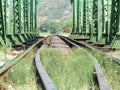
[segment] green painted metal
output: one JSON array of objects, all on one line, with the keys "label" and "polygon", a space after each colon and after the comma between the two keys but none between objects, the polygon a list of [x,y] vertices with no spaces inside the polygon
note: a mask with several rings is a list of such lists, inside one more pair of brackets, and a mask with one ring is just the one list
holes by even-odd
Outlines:
[{"label": "green painted metal", "polygon": [[3,9],[2,5],[3,7],[2,0],[0,0],[0,44],[4,44],[5,43],[4,39],[5,41],[5,24],[3,23],[4,21]]},{"label": "green painted metal", "polygon": [[75,1],[74,0],[70,0],[71,4]]},{"label": "green painted metal", "polygon": [[88,2],[88,15],[89,25],[88,23],[89,27],[88,26],[89,30],[89,34],[88,32],[89,38],[90,40],[92,38],[92,34],[93,24],[93,19],[92,21],[93,16],[92,11],[93,13],[93,3],[92,2],[94,1],[90,0]]},{"label": "green painted metal", "polygon": [[[94,42],[101,43],[109,45],[113,47],[119,47],[120,49],[120,33],[119,35],[120,29],[120,0],[70,0],[73,7],[73,27],[72,34],[74,34],[78,35],[82,38],[88,38],[92,41]],[[28,41],[34,39],[34,37],[38,34],[37,25],[37,3],[40,1],[36,0],[0,0],[0,39],[1,43],[0,44],[5,44],[9,46],[9,45],[14,44],[18,44],[22,42]]]},{"label": "green painted metal", "polygon": [[38,1],[36,0],[35,1],[35,33],[37,33],[37,5]]},{"label": "green painted metal", "polygon": [[30,0],[30,34],[32,32],[33,28],[33,0]]},{"label": "green painted metal", "polygon": [[112,0],[112,5],[111,3],[112,7],[111,13],[112,11],[111,18],[110,30],[110,34],[109,39],[110,37],[109,42],[113,42],[111,41],[115,38],[114,37],[119,30],[119,27],[120,23],[119,25],[120,21],[120,0]]},{"label": "green painted metal", "polygon": [[[120,33],[119,35],[120,29],[120,0],[112,0],[111,7],[112,5],[111,10],[111,14],[112,12],[111,16],[111,20],[109,21],[111,21],[110,26],[110,33],[108,37],[109,38],[108,42],[110,43],[107,43],[112,45],[111,46],[115,47],[120,48]],[[112,43],[113,44],[111,44],[111,43]]]},{"label": "green painted metal", "polygon": [[80,0],[77,0],[77,24],[76,33],[79,33],[80,27]]},{"label": "green painted metal", "polygon": [[[12,8],[11,1],[10,0],[3,0],[2,3],[3,4],[2,7],[3,7],[3,17],[4,17],[4,31],[6,32],[4,33],[5,34],[5,38],[4,41],[7,46],[14,44],[14,40],[13,39],[14,38],[14,32],[13,32],[13,22],[15,21],[13,20],[13,8]],[[12,10],[11,9],[12,9]],[[10,11],[11,10],[11,11]]]},{"label": "green painted metal", "polygon": [[7,46],[14,45],[22,43],[26,41],[29,41],[35,38],[36,36],[35,32],[37,32],[36,15],[37,15],[36,13],[38,0],[0,0],[0,44],[2,45],[6,44]]},{"label": "green painted metal", "polygon": [[87,30],[86,26],[87,18],[86,20],[87,16],[87,11],[86,4],[87,6],[86,1],[87,0],[83,0],[83,31],[82,33],[85,37],[86,35],[86,28]]},{"label": "green painted metal", "polygon": [[77,25],[77,0],[74,0],[73,3],[73,28],[72,33],[76,33]]},{"label": "green painted metal", "polygon": [[13,7],[14,21],[14,28],[13,26],[15,40],[15,44],[19,44],[19,42],[24,42],[24,40],[21,34],[22,29],[20,28],[22,28],[21,21],[21,15],[22,17],[21,12],[21,0],[13,0]]},{"label": "green painted metal", "polygon": [[[91,41],[104,44],[109,45],[112,47],[119,47],[120,49],[120,33],[119,35],[120,29],[120,0],[76,0],[72,0],[73,4],[73,32],[71,33],[76,34],[76,33],[82,38],[89,38]],[[76,8],[77,10],[77,15],[76,12]],[[76,26],[77,24],[77,28],[76,30]],[[77,2],[77,4],[74,3]]]},{"label": "green painted metal", "polygon": [[104,20],[103,19],[104,15],[103,17],[103,5],[102,0],[93,0],[93,25],[92,36],[91,40],[94,42],[100,42],[100,41],[102,37],[102,33],[104,28],[103,29],[104,23],[103,25]]}]

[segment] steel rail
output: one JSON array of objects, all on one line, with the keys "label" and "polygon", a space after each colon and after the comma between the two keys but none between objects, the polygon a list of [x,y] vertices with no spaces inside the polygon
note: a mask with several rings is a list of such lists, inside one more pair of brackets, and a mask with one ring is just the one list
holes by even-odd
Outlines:
[{"label": "steel rail", "polygon": [[94,61],[95,74],[97,77],[98,82],[99,86],[99,89],[102,90],[110,90],[110,87],[106,78],[103,73],[102,69],[99,63],[98,63],[96,58],[94,57],[89,53],[87,53]]},{"label": "steel rail", "polygon": [[27,49],[22,53],[13,59],[4,64],[5,65],[0,66],[0,76],[10,68],[19,61],[26,56],[29,52],[33,50],[35,54],[37,51],[42,45],[44,41],[45,40],[49,37],[48,36],[44,38],[43,37],[34,44]]},{"label": "steel rail", "polygon": [[[110,90],[110,87],[106,78],[103,73],[102,69],[99,63],[98,63],[96,58],[94,57],[89,53],[87,53],[94,61],[94,65],[95,71],[97,78],[98,83],[99,85],[99,89],[102,90]],[[77,41],[77,45],[75,41],[63,36],[58,36],[65,41],[70,43],[74,45],[75,47],[80,48],[82,47],[80,47],[81,43],[79,44]],[[92,49],[94,50],[94,48],[89,48]]]},{"label": "steel rail", "polygon": [[0,67],[0,76],[10,68],[24,57],[32,50],[34,50],[35,54],[37,50],[40,46],[41,46],[43,42],[42,43],[43,39],[42,39],[40,40],[34,44],[26,50],[21,54],[17,56],[17,57],[13,59],[1,66]]},{"label": "steel rail", "polygon": [[85,47],[83,48],[87,49],[91,51],[96,51],[101,55],[107,57],[107,58],[112,60],[116,63],[120,64],[120,59],[117,58],[109,55],[107,54],[106,53],[94,48],[94,47],[89,46],[91,45],[86,44],[83,42],[79,42],[70,38],[62,36],[65,38],[66,38],[71,41],[82,47]]},{"label": "steel rail", "polygon": [[1,78],[4,74],[5,75],[6,72],[13,66],[17,63],[28,54],[32,51],[36,54],[35,57],[35,62],[38,73],[39,71],[39,76],[41,79],[44,86],[45,90],[57,90],[51,79],[49,77],[47,73],[42,65],[42,64],[40,60],[39,50],[41,46],[42,46],[44,41],[48,38],[50,37],[45,37],[47,38],[44,38],[40,40],[34,44],[29,48],[21,54],[12,60],[6,63],[0,67],[0,76]]},{"label": "steel rail", "polygon": [[43,83],[45,90],[57,90],[54,84],[53,83],[53,82],[49,76],[48,75],[42,64],[40,60],[40,58],[39,49],[37,53],[36,52],[35,61],[36,67],[39,74]]}]

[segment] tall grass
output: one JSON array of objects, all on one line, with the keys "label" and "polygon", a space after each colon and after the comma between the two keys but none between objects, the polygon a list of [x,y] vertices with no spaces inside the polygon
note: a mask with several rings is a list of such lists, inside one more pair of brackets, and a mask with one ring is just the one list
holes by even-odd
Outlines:
[{"label": "tall grass", "polygon": [[6,62],[10,59],[7,58],[7,54],[9,54],[12,48],[13,47],[8,47],[4,45],[1,47],[0,48],[0,57],[1,55],[0,61],[5,62]]},{"label": "tall grass", "polygon": [[33,56],[34,56],[32,52],[31,54],[30,54],[23,60],[22,60],[13,67],[11,69],[9,72],[9,79],[13,84],[14,82],[15,88],[17,90],[37,90],[36,79],[36,72],[35,68],[33,64]]},{"label": "tall grass", "polygon": [[74,35],[72,34],[68,37],[76,39],[80,38],[82,37],[78,34],[76,34]]},{"label": "tall grass", "polygon": [[106,58],[107,57],[102,56],[96,51],[97,52],[93,52],[94,56],[99,60],[99,62],[101,65],[103,69],[104,73],[105,74],[108,81],[110,85],[111,89],[112,90],[120,90],[120,65],[117,64],[110,59]]},{"label": "tall grass", "polygon": [[50,48],[46,48],[41,51],[40,50],[41,58],[42,62],[47,72],[52,79],[56,86],[57,86],[58,90],[90,90],[94,89],[93,82],[92,77],[93,79],[92,73],[93,75],[93,64],[92,60],[88,57],[86,52],[84,50],[80,49],[76,50],[72,52],[67,56],[65,56],[62,54]]}]

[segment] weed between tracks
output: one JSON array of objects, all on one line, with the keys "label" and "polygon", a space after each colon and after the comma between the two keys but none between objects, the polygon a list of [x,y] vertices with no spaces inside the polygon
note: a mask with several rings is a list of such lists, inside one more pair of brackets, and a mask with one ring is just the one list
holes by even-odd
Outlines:
[{"label": "weed between tracks", "polygon": [[105,74],[108,81],[110,85],[111,89],[112,90],[120,90],[120,65],[116,64],[116,63],[109,59],[109,60],[105,57],[103,55],[103,57],[98,53],[96,52],[98,51],[92,53],[96,56],[95,57],[99,60],[99,62],[101,65],[103,69],[104,73]]},{"label": "weed between tracks", "polygon": [[[26,58],[23,59],[25,60],[22,60],[13,67],[11,69],[9,72],[9,79],[13,85],[15,89],[16,90],[37,90],[36,81],[36,72],[35,68],[33,64],[33,53],[29,54]],[[12,89],[7,89],[10,90]]]},{"label": "weed between tracks", "polygon": [[6,62],[10,60],[7,58],[7,54],[10,53],[10,52],[12,48],[10,46],[9,48],[4,45],[4,47],[3,45],[0,49],[0,53],[1,59],[0,57],[0,62]]},{"label": "weed between tracks", "polygon": [[73,35],[72,33],[69,37],[75,39],[83,38],[87,38],[87,37],[83,35],[84,36],[77,34]]},{"label": "weed between tracks", "polygon": [[50,48],[46,48],[41,51],[40,50],[41,58],[42,62],[47,72],[55,84],[58,89],[59,90],[90,90],[94,89],[93,80],[93,64],[92,60],[88,57],[86,52],[81,49],[75,50],[68,55],[70,56],[65,56],[58,52],[57,52]]}]

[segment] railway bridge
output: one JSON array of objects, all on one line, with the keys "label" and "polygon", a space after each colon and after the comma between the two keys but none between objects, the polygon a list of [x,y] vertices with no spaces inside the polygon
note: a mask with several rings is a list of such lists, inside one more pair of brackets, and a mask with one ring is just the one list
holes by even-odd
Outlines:
[{"label": "railway bridge", "polygon": [[[120,0],[70,0],[72,6],[73,12],[73,27],[69,37],[58,35],[48,36],[44,38],[37,38],[39,33],[37,26],[37,6],[40,0],[0,0],[0,46],[16,46],[13,50],[8,50],[8,52],[3,47],[3,51],[0,54],[1,58],[0,59],[0,90],[8,88],[8,84],[14,89],[7,89],[10,90],[19,90],[21,89],[16,89],[15,85],[18,86],[17,84],[21,84],[22,90],[58,90],[56,89],[65,90],[114,90],[120,90],[120,65],[119,67],[120,61],[120,54],[119,49],[118,52],[115,48],[120,49]],[[12,83],[10,82],[8,78],[10,76]],[[24,48],[20,46],[20,44],[24,45]],[[17,51],[16,47],[19,49]]]},{"label": "railway bridge", "polygon": [[[92,42],[99,44],[103,44],[111,47],[120,48],[120,4],[120,0],[76,0],[70,0],[71,4],[73,8],[73,28],[71,34],[72,36],[76,35],[83,39],[88,39]],[[40,0],[0,0],[0,44],[3,45],[8,45],[6,46],[14,45],[22,43],[26,41],[29,41],[33,39],[38,35],[36,34],[40,31],[37,28],[37,17],[36,19],[37,11],[37,3],[40,3]]]}]

